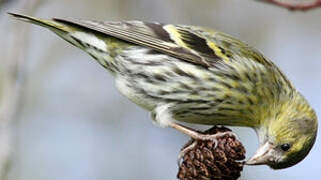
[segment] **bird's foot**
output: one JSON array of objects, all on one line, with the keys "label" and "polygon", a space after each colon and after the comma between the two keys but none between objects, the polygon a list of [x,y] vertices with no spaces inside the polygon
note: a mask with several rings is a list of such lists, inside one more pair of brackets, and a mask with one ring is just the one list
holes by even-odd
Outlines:
[{"label": "bird's foot", "polygon": [[239,140],[238,136],[233,132],[232,131],[229,131],[225,132],[219,132],[215,134],[206,134],[198,133],[196,138],[193,139],[204,141],[213,141],[215,144],[215,148],[217,145],[217,139],[225,136],[229,136],[233,137],[237,140]]},{"label": "bird's foot", "polygon": [[203,134],[196,131],[194,132],[198,133],[196,137],[191,137],[195,140],[192,143],[184,147],[183,148],[180,152],[178,156],[177,163],[180,166],[182,160],[186,154],[190,152],[190,151],[196,147],[199,141],[212,141],[213,143],[213,149],[215,149],[218,145],[218,139],[223,137],[225,136],[229,136],[233,137],[237,140],[239,140],[238,136],[234,133],[230,131],[226,132],[219,132],[215,134]]},{"label": "bird's foot", "polygon": [[218,145],[218,139],[219,139],[225,136],[229,136],[233,137],[237,140],[239,140],[238,136],[234,133],[230,131],[224,132],[218,132],[214,134],[205,134],[189,128],[179,124],[175,123],[171,123],[170,126],[190,136],[190,137],[195,140],[190,144],[186,146],[180,151],[177,162],[178,164],[179,165],[180,165],[182,158],[190,151],[195,148],[199,141],[212,141],[213,143],[213,149],[215,149]]},{"label": "bird's foot", "polygon": [[169,126],[180,131],[189,136],[193,139],[195,140],[204,141],[208,141],[212,140],[217,146],[217,139],[224,136],[231,136],[235,138],[237,140],[239,140],[238,136],[234,133],[230,131],[224,132],[218,132],[214,134],[205,134],[197,131],[193,129],[187,127],[183,125],[174,122],[170,122],[172,123],[169,123]]}]

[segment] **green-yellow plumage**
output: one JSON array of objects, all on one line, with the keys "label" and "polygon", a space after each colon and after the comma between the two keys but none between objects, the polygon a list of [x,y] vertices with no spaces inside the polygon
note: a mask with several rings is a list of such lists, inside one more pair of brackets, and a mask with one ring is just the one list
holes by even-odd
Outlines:
[{"label": "green-yellow plumage", "polygon": [[269,60],[260,53],[246,44],[224,33],[196,26],[170,25],[134,21],[122,22],[106,22],[56,19],[52,20],[44,20],[17,14],[10,14],[20,19],[46,27],[74,45],[86,51],[115,76],[116,84],[121,93],[137,104],[152,112],[153,118],[160,126],[167,127],[174,121],[180,121],[200,124],[242,126],[254,128],[259,136],[261,146],[253,158],[249,160],[247,164],[266,164],[275,169],[286,168],[299,162],[307,155],[314,143],[317,131],[317,119],[314,111],[300,93],[293,86],[280,70]]}]

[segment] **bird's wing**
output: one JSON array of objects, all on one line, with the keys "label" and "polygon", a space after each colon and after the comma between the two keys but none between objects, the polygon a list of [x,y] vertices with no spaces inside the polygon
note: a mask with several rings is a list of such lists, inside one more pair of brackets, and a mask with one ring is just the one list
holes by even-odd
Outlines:
[{"label": "bird's wing", "polygon": [[[224,33],[209,29],[196,26],[189,26],[153,23],[149,23],[137,21],[111,22],[94,21],[78,20],[54,19],[54,21],[45,20],[19,14],[9,13],[17,18],[52,29],[52,30],[56,31],[56,30],[68,32],[73,29],[67,28],[69,27],[76,26],[102,33],[119,39],[139,45],[151,48],[158,51],[181,59],[186,61],[206,67],[215,67],[217,63],[223,63],[227,61],[248,58],[263,64],[274,65],[270,61],[265,59],[263,55],[246,44]],[[64,26],[61,24],[72,25],[70,26]]]},{"label": "bird's wing", "polygon": [[[228,61],[234,52],[228,49],[234,42],[229,42],[225,43],[219,40],[220,37],[226,40],[226,37],[223,38],[224,33],[220,33],[216,31],[192,26],[183,26],[167,24],[168,25],[157,23],[149,23],[138,21],[110,22],[78,20],[77,20],[53,19],[60,23],[76,25],[86,28],[133,43],[139,45],[151,48],[158,51],[162,52],[189,62],[207,67],[215,66],[218,61]],[[245,46],[245,44],[236,40],[237,42]],[[226,41],[234,41],[233,39]]]}]

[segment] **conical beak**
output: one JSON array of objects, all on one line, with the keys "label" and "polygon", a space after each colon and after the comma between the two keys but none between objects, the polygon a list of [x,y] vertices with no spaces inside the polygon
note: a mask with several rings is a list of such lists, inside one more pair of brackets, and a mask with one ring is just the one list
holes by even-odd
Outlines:
[{"label": "conical beak", "polygon": [[269,162],[273,161],[273,156],[272,156],[274,149],[273,151],[274,146],[271,143],[267,142],[266,143],[260,146],[260,147],[255,153],[245,164],[248,165],[258,165],[269,164]]}]

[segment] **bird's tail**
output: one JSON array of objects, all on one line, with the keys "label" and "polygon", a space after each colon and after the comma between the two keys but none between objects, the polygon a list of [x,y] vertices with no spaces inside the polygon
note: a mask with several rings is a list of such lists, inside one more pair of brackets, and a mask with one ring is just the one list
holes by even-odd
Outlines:
[{"label": "bird's tail", "polygon": [[54,19],[52,20],[47,20],[19,14],[13,13],[8,13],[19,20],[38,25],[46,28],[52,31],[61,37],[75,46],[82,49],[94,58],[97,62],[103,66],[108,70],[112,72],[115,71],[113,67],[113,58],[111,58],[109,54],[110,54],[107,42],[118,42],[119,40],[108,36],[104,36],[98,35],[92,30],[76,25],[76,24],[59,21]]},{"label": "bird's tail", "polygon": [[60,33],[65,32],[65,33],[73,31],[71,30],[73,29],[63,24],[57,22],[53,20],[47,20],[33,17],[25,15],[13,13],[7,13],[10,15],[18,19],[19,20],[23,21],[37,25],[42,26],[51,30],[57,33]]}]

